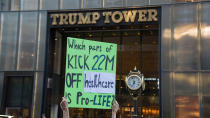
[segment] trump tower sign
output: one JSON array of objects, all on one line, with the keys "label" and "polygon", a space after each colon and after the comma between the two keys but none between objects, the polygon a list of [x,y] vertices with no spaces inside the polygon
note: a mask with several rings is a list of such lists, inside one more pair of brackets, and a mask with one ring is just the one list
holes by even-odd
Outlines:
[{"label": "trump tower sign", "polygon": [[69,107],[80,108],[90,108],[107,109],[111,109],[113,100],[115,95],[116,68],[117,44],[100,42],[68,37],[67,40],[66,66],[65,81],[65,90],[64,94],[67,100]]},{"label": "trump tower sign", "polygon": [[154,24],[158,24],[159,21],[160,23],[160,13],[161,9],[158,7],[148,7],[146,8],[133,8],[113,9],[99,9],[87,10],[71,11],[51,12],[48,13],[49,25],[51,27],[61,27],[59,26],[66,27],[70,27],[91,26],[102,26],[107,25],[105,26],[116,25],[126,25],[143,24],[147,23]]}]

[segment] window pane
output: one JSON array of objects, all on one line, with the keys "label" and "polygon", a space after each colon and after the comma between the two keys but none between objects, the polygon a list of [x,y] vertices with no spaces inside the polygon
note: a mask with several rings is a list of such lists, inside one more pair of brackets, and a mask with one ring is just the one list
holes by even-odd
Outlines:
[{"label": "window pane", "polygon": [[6,95],[7,93],[6,100],[6,107],[27,107],[29,108],[31,104],[31,100],[33,84],[33,80],[32,77],[8,77],[7,80],[7,90]]},{"label": "window pane", "polygon": [[25,107],[30,107],[31,103],[32,92],[33,84],[33,79],[30,77],[23,77],[23,81],[22,92],[22,100],[21,98],[22,102],[22,106]]},{"label": "window pane", "polygon": [[174,13],[173,22],[174,20],[174,32],[175,58],[175,63],[174,68],[178,70],[197,70],[198,68],[198,62],[200,54],[199,53],[198,46],[199,42],[198,33],[197,25],[198,27],[197,20],[197,16],[196,5],[192,4],[189,4],[185,5],[177,5],[175,6],[173,11]]},{"label": "window pane", "polygon": [[22,91],[23,81],[22,77],[8,77],[7,80],[8,78],[7,83],[7,90],[6,95],[7,93],[6,102],[6,106],[9,107],[20,107],[22,103],[21,104]]},{"label": "window pane", "polygon": [[172,1],[179,2],[192,2],[201,1],[199,0],[174,0]]},{"label": "window pane", "polygon": [[79,9],[81,5],[80,4],[80,0],[60,0],[60,6],[61,4],[60,9]]},{"label": "window pane", "polygon": [[11,10],[19,10],[20,2],[20,0],[11,0]]},{"label": "window pane", "polygon": [[40,9],[43,10],[57,10],[58,8],[58,6],[59,0],[40,0]]},{"label": "window pane", "polygon": [[201,84],[202,96],[203,94],[202,98],[201,113],[202,111],[201,115],[203,115],[200,117],[207,118],[210,116],[209,108],[210,110],[210,85],[209,87],[210,83],[210,72],[204,72],[202,73],[201,74],[201,80],[200,78],[201,82]]},{"label": "window pane", "polygon": [[209,17],[210,17],[209,11],[210,11],[209,5],[210,5],[209,3],[205,3],[204,5],[203,3],[202,10],[202,16],[201,31],[201,68],[204,70],[210,70],[210,60],[209,62],[210,58],[210,33],[209,35],[210,27],[210,21]]},{"label": "window pane", "polygon": [[37,10],[38,8],[38,0],[21,0],[21,10]]},{"label": "window pane", "polygon": [[102,2],[101,4],[102,0],[84,0],[84,8],[101,8],[102,6]]},{"label": "window pane", "polygon": [[47,12],[40,12],[39,15],[39,22],[38,39],[37,54],[36,69],[37,70],[42,71],[44,70],[45,62],[45,56],[46,40],[46,36],[47,32],[46,34],[47,20]]},{"label": "window pane", "polygon": [[149,3],[149,1],[147,0],[127,0],[127,6],[137,6],[148,5]]},{"label": "window pane", "polygon": [[204,96],[210,96],[210,85],[209,87],[210,83],[210,73],[206,72],[207,73],[201,73],[201,79],[202,91]]},{"label": "window pane", "polygon": [[165,4],[170,3],[171,0],[150,0],[150,3],[148,4],[152,5]]},{"label": "window pane", "polygon": [[209,108],[210,110],[210,96],[204,96],[203,95],[202,100],[201,113],[202,111],[201,116],[202,114],[201,118],[208,118],[210,115]]},{"label": "window pane", "polygon": [[187,72],[189,73],[175,73],[174,79],[175,89],[175,95],[178,96],[197,96],[198,94],[198,77],[197,73],[193,73]]},{"label": "window pane", "polygon": [[20,18],[20,28],[19,41],[18,58],[17,69],[20,70],[33,70],[34,64],[34,54],[35,46],[37,35],[37,17],[37,12],[22,12]]},{"label": "window pane", "polygon": [[122,7],[123,5],[123,0],[104,0],[104,7]]},{"label": "window pane", "polygon": [[204,72],[202,73],[201,74],[201,80],[200,78],[201,82],[201,84],[202,96],[203,94],[202,98],[201,113],[202,111],[201,115],[203,115],[200,117],[204,118],[208,118],[210,115],[209,108],[210,110],[210,85],[209,87],[210,83],[210,72]]},{"label": "window pane", "polygon": [[[33,98],[34,101],[31,101],[33,102],[31,103],[37,107],[33,107],[32,110],[33,111],[32,114],[35,115],[31,117],[34,118],[39,118],[41,115],[42,99],[43,89],[44,77],[44,73],[42,72],[36,72],[34,78],[34,86],[33,84],[34,88],[34,91],[36,91],[36,93],[34,93]],[[59,99],[53,98],[57,100]],[[53,92],[55,92],[54,90]],[[48,100],[47,102],[49,102]]]},{"label": "window pane", "polygon": [[[152,31],[153,30],[148,31],[145,31],[142,35],[142,45],[141,45],[138,47],[142,46],[142,51],[141,53],[141,48],[138,53],[141,54],[142,52],[142,58],[139,58],[137,62],[139,62],[141,68],[139,69],[142,71],[143,71],[145,77],[151,77],[158,78],[158,72],[159,50],[158,35],[158,31],[156,30]],[[129,38],[128,42],[130,40]],[[138,48],[137,46],[136,48]],[[135,58],[137,58],[136,56]]]},{"label": "window pane", "polygon": [[0,3],[0,7],[1,9],[0,10],[9,10],[10,8],[9,9],[10,5],[10,0],[1,0]]},{"label": "window pane", "polygon": [[162,112],[163,118],[171,118],[172,116],[172,110],[173,112],[172,107],[173,107],[172,100],[173,95],[172,80],[172,73],[168,72],[162,72],[161,77],[161,96],[165,96],[161,98],[162,106]]},{"label": "window pane", "polygon": [[176,103],[175,110],[175,114],[176,118],[200,118],[200,112],[199,107],[200,109],[199,101],[199,97],[195,96],[176,96],[175,99],[175,105]]},{"label": "window pane", "polygon": [[134,69],[135,66],[137,69],[142,71],[140,67],[141,66],[140,63],[142,61],[140,57],[141,52],[140,43],[140,37],[136,34],[138,33],[134,32],[130,31],[132,32],[123,32],[122,49],[121,48],[122,54],[122,72],[125,76],[129,71]]},{"label": "window pane", "polygon": [[1,39],[0,44],[0,70],[15,70],[16,56],[16,52],[17,48],[16,43],[17,45],[17,38],[18,16],[18,12],[3,12],[1,18],[1,24],[2,26],[0,38]]}]

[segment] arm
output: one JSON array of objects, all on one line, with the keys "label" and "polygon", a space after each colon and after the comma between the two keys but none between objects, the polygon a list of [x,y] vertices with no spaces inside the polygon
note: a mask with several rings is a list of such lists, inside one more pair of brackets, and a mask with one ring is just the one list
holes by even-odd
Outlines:
[{"label": "arm", "polygon": [[63,118],[69,118],[69,112],[68,105],[67,101],[65,97],[62,97],[62,102],[61,100],[60,106],[63,112]]},{"label": "arm", "polygon": [[112,107],[112,118],[116,118],[116,114],[119,108],[119,105],[117,101],[115,99]]}]

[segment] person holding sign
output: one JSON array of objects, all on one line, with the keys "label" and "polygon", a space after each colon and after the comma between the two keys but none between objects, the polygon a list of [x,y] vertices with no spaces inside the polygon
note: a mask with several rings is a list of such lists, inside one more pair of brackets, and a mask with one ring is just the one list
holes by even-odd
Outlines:
[{"label": "person holding sign", "polygon": [[[71,118],[69,116],[69,112],[68,105],[67,101],[65,97],[62,97],[62,102],[61,100],[60,106],[63,112],[63,118]],[[114,100],[112,108],[112,118],[116,118],[116,114],[119,108],[119,105],[117,101],[115,100]]]},{"label": "person holding sign", "polygon": [[82,39],[79,38],[67,37],[66,67],[65,72],[65,82],[64,95],[68,102],[68,107],[73,108],[85,108],[108,109],[112,109],[112,102],[114,99],[116,88],[116,72],[117,48],[117,44],[104,42],[95,41]]}]

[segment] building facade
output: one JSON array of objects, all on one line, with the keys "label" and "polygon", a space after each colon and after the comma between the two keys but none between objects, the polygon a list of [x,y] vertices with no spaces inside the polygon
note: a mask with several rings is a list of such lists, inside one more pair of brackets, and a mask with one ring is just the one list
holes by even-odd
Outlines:
[{"label": "building facade", "polygon": [[[139,117],[184,118],[188,117],[191,118],[208,118],[210,106],[210,87],[210,36],[209,32],[210,30],[210,2],[203,0],[0,0],[0,87],[0,114],[9,114],[11,115],[38,118],[45,113],[47,117],[54,118],[61,117],[62,115],[59,107],[59,103],[63,94],[63,85],[65,68],[62,67],[65,65],[65,40],[67,36],[77,37],[100,41],[118,43],[117,82],[116,96],[121,106],[118,116],[124,118],[130,117],[133,112],[131,98],[127,97],[126,88],[123,82],[125,75],[136,65],[148,79],[148,85],[153,88],[155,86],[155,91],[145,92],[144,98],[139,98]],[[124,25],[124,23],[107,26],[103,24],[97,27],[92,25],[80,26],[61,26],[51,27],[50,14],[54,13],[71,12],[85,12],[93,10],[116,10],[135,9],[159,9],[158,16],[160,17],[158,22],[152,23],[148,22],[141,24],[132,24]],[[72,109],[71,116],[76,117],[109,117],[111,112],[107,110],[83,109]],[[159,87],[155,85],[159,85],[155,83],[160,83]]]}]

